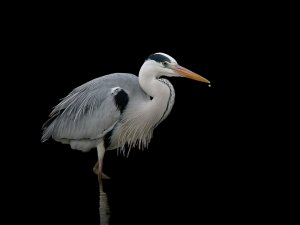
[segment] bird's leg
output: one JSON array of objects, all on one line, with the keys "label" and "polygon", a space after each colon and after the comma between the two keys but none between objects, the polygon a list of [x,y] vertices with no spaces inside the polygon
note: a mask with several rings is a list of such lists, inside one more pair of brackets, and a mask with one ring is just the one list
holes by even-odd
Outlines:
[{"label": "bird's leg", "polygon": [[109,224],[110,212],[107,196],[103,188],[102,173],[103,161],[105,150],[105,148],[103,142],[102,142],[97,146],[98,160],[98,176],[100,195],[99,207],[100,217],[100,225],[107,225]]},{"label": "bird's leg", "polygon": [[[93,171],[98,177],[99,173],[99,161],[97,161],[93,168]],[[103,172],[102,170],[102,176],[101,174],[103,180],[104,179],[112,179],[104,173]]]},{"label": "bird's leg", "polygon": [[98,177],[99,173],[99,162],[97,159],[97,161],[93,168],[93,171]]}]

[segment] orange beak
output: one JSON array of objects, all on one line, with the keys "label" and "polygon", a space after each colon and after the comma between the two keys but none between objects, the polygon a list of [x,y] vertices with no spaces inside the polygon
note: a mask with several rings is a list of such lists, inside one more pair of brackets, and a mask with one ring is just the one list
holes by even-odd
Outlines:
[{"label": "orange beak", "polygon": [[181,66],[177,65],[172,69],[178,74],[184,77],[194,80],[210,84],[210,81],[203,77]]}]

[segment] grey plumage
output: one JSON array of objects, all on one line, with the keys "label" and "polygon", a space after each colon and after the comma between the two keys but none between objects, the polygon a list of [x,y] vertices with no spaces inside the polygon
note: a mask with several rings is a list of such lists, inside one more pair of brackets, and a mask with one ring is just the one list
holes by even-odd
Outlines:
[{"label": "grey plumage", "polygon": [[98,142],[112,129],[120,119],[121,114],[114,102],[114,90],[118,87],[124,90],[129,95],[131,100],[140,101],[147,101],[149,98],[140,87],[138,81],[138,77],[132,74],[122,73],[115,73],[94,79],[76,88],[57,105],[53,110],[50,115],[51,118],[56,117],[50,124],[45,123],[43,127],[43,133],[42,140],[43,142],[50,138],[51,136],[56,140],[66,144],[71,144],[72,148],[84,151],[87,151],[97,146]]},{"label": "grey plumage", "polygon": [[174,88],[168,80],[160,78],[163,75],[169,77],[176,77],[180,76],[199,81],[209,83],[208,80],[193,72],[177,64],[176,60],[164,53],[156,53],[149,56],[140,69],[138,77],[132,74],[122,73],[117,73],[104,76],[90,81],[76,88],[57,105],[50,114],[50,119],[43,125],[43,132],[42,141],[46,141],[50,137],[65,144],[70,144],[71,148],[83,151],[88,151],[93,148],[97,148],[98,160],[98,165],[96,164],[98,172],[100,196],[100,220],[102,224],[107,224],[109,220],[109,209],[107,199],[101,183],[104,154],[106,150],[119,149],[125,154],[125,146],[129,147],[127,155],[130,151],[131,147],[136,146],[142,149],[148,146],[152,137],[155,127],[163,121],[170,113],[174,103],[175,95]]},{"label": "grey plumage", "polygon": [[157,125],[161,123],[170,113],[174,103],[175,95],[174,88],[168,80],[160,78],[162,75],[170,77],[176,77],[181,76],[207,83],[210,83],[206,79],[178,65],[175,59],[168,55],[163,53],[156,53],[149,56],[142,66],[139,73],[139,77],[132,74],[124,73],[116,73],[100,77],[90,81],[76,88],[57,105],[50,114],[50,119],[43,125],[43,132],[42,141],[45,141],[51,137],[57,141],[70,145],[74,149],[85,151],[95,148],[105,140],[105,135],[109,134],[109,146],[104,146],[106,150],[120,148],[124,150],[126,144],[130,149],[133,145],[142,148],[147,147],[152,137],[153,131]]}]

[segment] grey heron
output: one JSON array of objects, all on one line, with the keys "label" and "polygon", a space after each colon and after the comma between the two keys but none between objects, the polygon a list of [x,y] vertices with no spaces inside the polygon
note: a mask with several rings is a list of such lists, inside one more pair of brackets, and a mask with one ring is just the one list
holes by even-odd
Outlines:
[{"label": "grey heron", "polygon": [[[117,149],[125,154],[126,148],[128,153],[132,147],[147,148],[153,134],[154,129],[169,115],[173,106],[175,98],[175,92],[173,87],[170,82],[162,77],[185,77],[201,82],[210,83],[207,79],[179,65],[174,58],[164,53],[156,53],[149,56],[145,61],[141,67],[138,76],[127,73],[115,73],[103,76],[92,80],[76,88],[67,95],[53,110],[50,115],[50,119],[43,125],[42,143],[51,137],[55,140],[64,144],[68,144],[74,149],[86,152],[94,148],[97,148],[98,159],[97,166],[99,181],[101,185],[103,160],[105,151]],[[105,205],[105,201],[100,202],[100,220],[106,220],[101,217],[101,203]],[[100,184],[100,198],[103,191]]]}]

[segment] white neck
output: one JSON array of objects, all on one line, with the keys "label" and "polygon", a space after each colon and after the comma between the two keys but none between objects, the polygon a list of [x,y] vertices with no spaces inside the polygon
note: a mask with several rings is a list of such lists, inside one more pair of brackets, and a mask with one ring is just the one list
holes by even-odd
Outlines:
[{"label": "white neck", "polygon": [[159,75],[163,75],[154,67],[146,63],[141,67],[139,74],[139,82],[141,87],[149,96],[153,97],[152,101],[151,101],[146,105],[147,111],[150,113],[147,113],[151,119],[152,120],[158,120],[156,121],[151,121],[156,123],[160,120],[161,120],[168,106],[170,94],[170,87],[163,82],[158,80]]},{"label": "white neck", "polygon": [[158,80],[160,73],[155,66],[147,65],[147,61],[142,67],[139,73],[139,83],[144,92],[153,98],[152,100],[140,102],[124,112],[129,115],[123,115],[125,119],[119,124],[116,130],[115,135],[112,139],[112,143],[116,143],[116,147],[121,147],[121,151],[125,152],[124,146],[128,143],[129,149],[137,144],[139,148],[147,147],[152,137],[154,128],[167,117],[173,106],[175,94],[172,85],[167,80],[163,79]]},{"label": "white neck", "polygon": [[168,101],[169,93],[170,92],[168,86],[167,86],[158,80],[158,77],[161,75],[158,70],[156,70],[149,66],[148,67],[146,63],[141,67],[139,74],[139,82],[141,87],[149,96],[153,97],[153,100],[159,100],[163,101],[164,100]]}]

